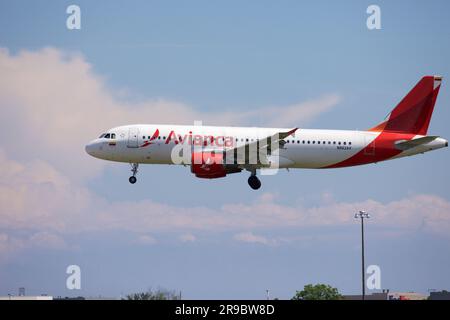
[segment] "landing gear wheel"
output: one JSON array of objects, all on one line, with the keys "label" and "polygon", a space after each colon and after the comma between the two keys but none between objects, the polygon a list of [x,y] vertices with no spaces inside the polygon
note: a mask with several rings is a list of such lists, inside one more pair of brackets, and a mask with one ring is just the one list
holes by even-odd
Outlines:
[{"label": "landing gear wheel", "polygon": [[254,190],[256,190],[260,188],[261,186],[261,182],[256,175],[251,175],[248,179],[248,183],[250,187]]},{"label": "landing gear wheel", "polygon": [[133,174],[129,179],[129,181],[131,184],[135,184],[137,180],[137,178],[135,177],[138,171],[138,168],[139,164],[137,163],[130,163],[132,168],[131,170]]},{"label": "landing gear wheel", "polygon": [[132,184],[136,183],[137,179],[135,176],[131,176],[129,179],[129,182]]}]

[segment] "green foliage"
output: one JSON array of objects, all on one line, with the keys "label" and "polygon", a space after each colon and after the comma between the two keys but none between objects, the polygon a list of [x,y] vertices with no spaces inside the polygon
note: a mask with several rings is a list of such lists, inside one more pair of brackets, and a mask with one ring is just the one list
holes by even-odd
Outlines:
[{"label": "green foliage", "polygon": [[149,289],[148,291],[144,292],[130,294],[126,296],[126,300],[180,300],[180,295],[179,295],[174,291],[172,291],[164,289],[159,289],[155,290]]},{"label": "green foliage", "polygon": [[342,295],[338,292],[337,288],[334,288],[328,285],[322,284],[313,285],[309,284],[304,286],[304,289],[301,291],[297,291],[292,300],[338,300],[342,299]]}]

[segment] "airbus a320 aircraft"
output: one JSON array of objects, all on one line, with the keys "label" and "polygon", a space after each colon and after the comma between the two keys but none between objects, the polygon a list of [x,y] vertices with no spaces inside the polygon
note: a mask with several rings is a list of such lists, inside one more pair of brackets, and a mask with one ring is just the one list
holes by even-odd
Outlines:
[{"label": "airbus a320 aircraft", "polygon": [[[346,167],[379,162],[417,154],[449,146],[447,140],[439,137],[426,135],[441,83],[442,77],[436,76],[424,76],[392,111],[384,121],[374,127],[364,131],[332,130],[316,130],[296,128],[221,127],[217,126],[190,126],[147,124],[127,125],[113,128],[102,134],[85,147],[87,153],[94,157],[106,160],[130,163],[132,167],[132,175],[128,181],[134,185],[139,164],[178,164],[189,165],[195,177],[212,179],[224,177],[228,174],[240,172],[246,170],[250,172],[248,183],[252,189],[259,189],[262,185],[256,174],[257,169],[274,168],[312,168],[317,169]],[[177,149],[182,148],[183,161],[175,161],[173,156],[179,154]]]}]

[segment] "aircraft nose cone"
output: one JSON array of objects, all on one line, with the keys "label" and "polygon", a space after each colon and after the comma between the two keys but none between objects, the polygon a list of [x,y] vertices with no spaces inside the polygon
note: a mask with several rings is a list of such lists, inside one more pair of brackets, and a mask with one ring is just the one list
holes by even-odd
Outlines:
[{"label": "aircraft nose cone", "polygon": [[85,149],[86,153],[87,153],[92,156],[94,156],[94,145],[91,141],[91,143],[88,143],[85,147]]}]

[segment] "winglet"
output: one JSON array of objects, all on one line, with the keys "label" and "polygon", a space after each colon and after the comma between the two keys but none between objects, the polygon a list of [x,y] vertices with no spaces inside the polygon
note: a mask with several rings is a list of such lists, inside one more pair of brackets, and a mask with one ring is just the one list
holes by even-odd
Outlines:
[{"label": "winglet", "polygon": [[287,135],[290,135],[296,132],[299,128],[295,128],[293,129],[287,133],[289,134]]},{"label": "winglet", "polygon": [[295,128],[287,132],[283,132],[279,134],[281,140],[282,139],[283,139],[295,133],[299,128]]}]

